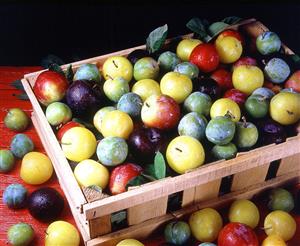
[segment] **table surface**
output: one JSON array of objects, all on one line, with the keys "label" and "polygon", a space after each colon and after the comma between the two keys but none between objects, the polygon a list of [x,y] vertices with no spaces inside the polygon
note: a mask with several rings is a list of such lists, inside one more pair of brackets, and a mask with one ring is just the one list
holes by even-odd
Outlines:
[{"label": "table surface", "polygon": [[[31,192],[43,186],[53,187],[63,195],[57,179],[55,175],[45,184],[38,186],[27,185],[21,180],[19,174],[21,161],[18,160],[14,169],[10,172],[6,174],[0,173],[0,245],[7,245],[6,233],[9,226],[19,222],[25,222],[32,225],[36,234],[35,238],[31,246],[40,246],[44,245],[44,235],[48,224],[40,222],[31,217],[27,209],[12,210],[7,208],[2,201],[2,194],[7,185],[14,183],[21,183]],[[16,133],[7,129],[4,125],[3,120],[4,117],[8,108],[18,107],[23,109],[28,115],[30,115],[32,108],[29,101],[19,100],[17,97],[21,92],[10,85],[10,83],[23,77],[24,74],[36,71],[41,69],[41,67],[0,67],[0,149],[8,149],[12,138]],[[38,136],[32,124],[24,133],[28,135],[33,141],[35,145],[35,151],[45,152]],[[297,221],[297,231],[296,235],[288,244],[288,246],[300,246],[300,216],[293,215]],[[65,207],[60,219],[67,221],[75,225],[75,223],[66,200],[65,201]],[[165,245],[162,237],[153,239],[144,245],[151,246]],[[262,240],[265,236],[261,229],[257,229],[258,236]],[[260,206],[263,212],[263,217],[268,212],[261,206]]]}]

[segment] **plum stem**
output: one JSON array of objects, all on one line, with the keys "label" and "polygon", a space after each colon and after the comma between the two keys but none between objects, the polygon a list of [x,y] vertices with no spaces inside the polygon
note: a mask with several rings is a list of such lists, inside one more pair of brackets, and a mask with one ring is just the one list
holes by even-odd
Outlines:
[{"label": "plum stem", "polygon": [[258,101],[261,102],[265,101],[267,98],[266,96],[262,96],[258,98]]},{"label": "plum stem", "polygon": [[144,104],[148,107],[149,107],[151,106],[147,103]]},{"label": "plum stem", "polygon": [[60,142],[62,146],[63,145],[72,145],[72,143],[68,143]]},{"label": "plum stem", "polygon": [[265,230],[273,229],[272,228],[272,226],[268,227],[260,227],[260,229]]},{"label": "plum stem", "polygon": [[225,115],[225,116],[230,118],[231,119],[235,119],[235,116],[228,110]]},{"label": "plum stem", "polygon": [[181,149],[177,148],[174,149],[178,150],[176,151],[183,152]]},{"label": "plum stem", "polygon": [[246,117],[244,116],[242,117],[243,123],[243,127],[247,128],[247,124]]},{"label": "plum stem", "polygon": [[289,115],[293,115],[294,113],[292,111],[286,110]]},{"label": "plum stem", "polygon": [[115,67],[118,68],[118,66],[114,60],[112,61]]},{"label": "plum stem", "polygon": [[108,74],[105,75],[110,79],[113,80],[113,78]]},{"label": "plum stem", "polygon": [[60,124],[57,126],[56,125],[56,130],[58,130],[64,125],[62,123]]}]

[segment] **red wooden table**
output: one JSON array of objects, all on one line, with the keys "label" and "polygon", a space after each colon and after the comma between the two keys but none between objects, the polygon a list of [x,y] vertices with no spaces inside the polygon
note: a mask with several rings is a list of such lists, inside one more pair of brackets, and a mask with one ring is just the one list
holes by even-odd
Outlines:
[{"label": "red wooden table", "polygon": [[[2,202],[2,197],[3,191],[7,185],[14,183],[21,183],[31,192],[43,186],[49,186],[55,188],[63,195],[55,175],[51,179],[51,180],[41,186],[37,186],[27,185],[20,179],[19,174],[21,161],[18,160],[14,169],[10,172],[6,174],[0,173],[0,246],[7,244],[6,233],[9,226],[19,222],[25,222],[31,224],[35,230],[36,236],[31,246],[43,246],[45,231],[48,225],[48,224],[40,222],[31,217],[27,210],[28,209],[12,210],[7,208]],[[29,116],[32,109],[30,102],[20,100],[15,96],[21,93],[21,92],[10,85],[11,82],[16,80],[22,78],[24,74],[42,69],[39,67],[0,67],[0,149],[7,149],[13,136],[16,134],[5,127],[3,121],[7,109],[15,107],[22,108]],[[32,124],[24,133],[28,135],[34,142],[36,151],[45,152],[38,136]],[[288,246],[300,246],[300,216],[293,215],[297,222],[297,232],[294,238],[288,242]],[[65,208],[60,218],[75,225],[72,215],[68,206],[67,201],[65,201]],[[148,243],[145,244],[148,246],[160,246],[165,245],[162,237],[153,239]],[[260,205],[261,217],[261,226],[264,217],[268,211],[265,209],[264,205]],[[256,232],[261,240],[265,237],[263,230],[257,228]]]},{"label": "red wooden table", "polygon": [[[40,246],[44,245],[44,239],[45,231],[48,225],[48,224],[39,222],[30,216],[27,209],[13,210],[9,209],[3,204],[2,199],[3,191],[7,185],[14,183],[21,183],[31,192],[43,186],[49,186],[54,188],[62,194],[63,193],[54,174],[51,180],[41,186],[26,185],[21,179],[19,175],[21,161],[18,160],[14,169],[10,172],[6,174],[0,174],[0,245],[6,245],[7,240],[6,235],[7,229],[12,225],[19,222],[25,222],[31,224],[35,230],[36,236],[31,246]],[[20,68],[10,67],[0,67],[0,149],[8,149],[11,139],[16,133],[7,129],[4,125],[3,120],[8,108],[18,107],[22,108],[29,116],[31,111],[31,105],[29,101],[17,100],[19,99],[15,96],[21,93],[21,92],[10,85],[11,82],[16,80],[22,78],[24,74],[42,69],[39,67],[24,67]],[[34,142],[36,151],[45,152],[38,136],[32,124],[24,133],[28,135]],[[67,201],[65,201],[65,207],[62,215],[60,219],[67,221],[75,225],[72,215],[68,206]]]}]

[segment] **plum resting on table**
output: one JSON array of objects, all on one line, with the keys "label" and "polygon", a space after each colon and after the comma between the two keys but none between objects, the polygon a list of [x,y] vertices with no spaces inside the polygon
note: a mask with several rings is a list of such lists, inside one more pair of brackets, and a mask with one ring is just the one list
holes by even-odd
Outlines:
[{"label": "plum resting on table", "polygon": [[36,190],[32,193],[30,195],[28,198],[28,208],[31,215],[38,220],[47,222],[55,220],[60,216],[64,207],[64,200],[62,196],[54,189],[53,188],[45,187],[46,188],[41,188]]}]

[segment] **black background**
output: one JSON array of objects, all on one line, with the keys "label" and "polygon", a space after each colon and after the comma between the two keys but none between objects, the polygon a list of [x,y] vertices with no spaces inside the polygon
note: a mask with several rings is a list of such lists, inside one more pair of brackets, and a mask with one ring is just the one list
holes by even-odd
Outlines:
[{"label": "black background", "polygon": [[50,54],[54,54],[67,62],[96,56],[143,44],[149,32],[159,26],[167,23],[169,27],[169,38],[190,32],[184,25],[193,17],[206,18],[210,21],[216,21],[228,16],[235,15],[245,18],[254,17],[261,21],[273,31],[278,33],[284,43],[297,53],[300,53],[300,4],[284,2],[271,3],[247,2],[240,3],[201,2],[182,1],[157,4],[152,4],[148,1],[138,3],[111,2],[99,3],[95,2],[77,3],[43,3],[33,2],[25,4],[9,2],[0,4],[0,65],[39,65],[42,58]]}]

